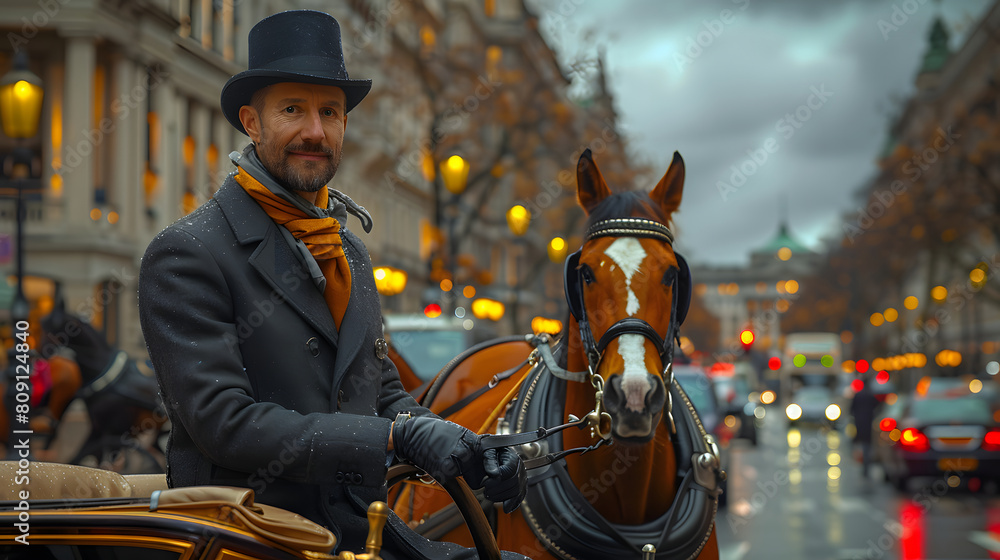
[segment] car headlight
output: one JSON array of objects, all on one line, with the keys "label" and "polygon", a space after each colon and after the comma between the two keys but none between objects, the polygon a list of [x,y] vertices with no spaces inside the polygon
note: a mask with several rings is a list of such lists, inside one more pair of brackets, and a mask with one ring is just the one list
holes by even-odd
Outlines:
[{"label": "car headlight", "polygon": [[835,421],[840,417],[841,413],[840,407],[836,404],[830,404],[825,411],[825,417],[831,421]]},{"label": "car headlight", "polygon": [[802,414],[802,410],[800,406],[794,403],[791,403],[786,408],[786,413],[787,417],[791,420],[796,420],[800,418]]}]

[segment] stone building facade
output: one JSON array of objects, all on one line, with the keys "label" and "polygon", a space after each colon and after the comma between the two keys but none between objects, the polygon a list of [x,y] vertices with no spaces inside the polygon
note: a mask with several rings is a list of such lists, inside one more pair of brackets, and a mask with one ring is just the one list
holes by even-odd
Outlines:
[{"label": "stone building facade", "polygon": [[[567,98],[568,80],[538,29],[538,19],[521,0],[286,0],[79,0],[0,1],[0,74],[10,69],[14,50],[28,50],[31,70],[44,81],[45,96],[39,135],[27,143],[36,155],[25,188],[25,285],[34,323],[51,308],[58,289],[70,311],[89,317],[116,345],[139,357],[145,352],[137,317],[136,274],[145,245],[163,228],[210,198],[232,167],[226,156],[249,141],[229,125],[219,110],[219,96],[225,80],[247,67],[246,35],[255,22],[280,10],[305,8],[325,10],[339,19],[351,77],[373,78],[373,92],[349,117],[342,169],[332,184],[372,211],[376,228],[365,238],[376,266],[393,266],[408,273],[407,289],[383,302],[393,312],[418,312],[426,301],[441,296],[437,278],[445,269],[481,293],[507,303],[508,315],[493,327],[499,332],[526,332],[532,313],[561,314],[561,266],[547,262],[546,248],[552,236],[566,236],[571,244],[581,213],[575,206],[575,163],[583,147],[596,147],[598,162],[613,175],[628,176],[624,139],[617,135],[612,101],[605,88],[584,104]],[[15,184],[6,168],[0,170],[0,267],[8,276],[8,286],[0,286],[0,316],[8,309],[12,291]],[[445,192],[438,165],[450,155],[460,155],[470,164],[466,190],[458,196]],[[532,224],[522,236],[512,234],[503,216],[516,203],[533,212]],[[0,155],[9,154],[16,144],[0,134]],[[446,243],[452,225],[457,243]]]}]

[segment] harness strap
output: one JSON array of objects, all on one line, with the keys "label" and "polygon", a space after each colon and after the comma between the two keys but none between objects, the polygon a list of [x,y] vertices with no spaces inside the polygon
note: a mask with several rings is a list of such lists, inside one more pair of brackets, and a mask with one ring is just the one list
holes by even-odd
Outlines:
[{"label": "harness strap", "polygon": [[588,379],[588,372],[584,371],[576,372],[569,371],[559,366],[550,348],[546,343],[538,346],[538,352],[543,364],[549,371],[555,377],[569,381],[585,383]]},{"label": "harness strap", "polygon": [[494,375],[488,383],[445,409],[437,414],[442,418],[447,418],[452,414],[462,409],[476,399],[495,387],[502,381],[508,379],[527,365],[530,361],[526,360],[519,365],[498,374]]},{"label": "harness strap", "polygon": [[[553,555],[566,560],[600,557],[640,557],[644,545],[654,545],[657,559],[675,558],[692,559],[697,557],[711,533],[717,506],[716,499],[719,491],[716,486],[702,488],[699,479],[704,466],[699,458],[710,451],[709,443],[683,389],[674,380],[670,389],[680,405],[677,416],[678,437],[674,439],[675,452],[681,466],[677,494],[667,511],[652,521],[638,525],[619,525],[609,522],[591,504],[570,478],[564,462],[554,460],[550,466],[528,478],[532,489],[522,506],[525,519],[536,536]],[[550,423],[559,412],[554,404],[560,401],[566,383],[542,374],[523,391],[520,410],[510,412],[519,418],[514,428],[523,430],[532,426]],[[562,443],[558,435],[546,443],[558,450]]]},{"label": "harness strap", "polygon": [[109,364],[101,375],[80,390],[79,396],[84,399],[88,399],[96,393],[101,391],[116,381],[123,371],[128,360],[128,356],[124,351],[120,351],[114,354]]},{"label": "harness strap", "polygon": [[602,438],[592,445],[573,448],[566,450],[555,452],[551,452],[545,455],[524,460],[525,470],[537,469],[555,463],[572,454],[579,453],[582,455],[603,445],[611,445],[611,440]]},{"label": "harness strap", "polygon": [[646,337],[658,348],[661,358],[665,355],[665,346],[663,338],[645,321],[634,317],[628,317],[620,320],[607,329],[598,342],[596,347],[598,353],[602,354],[611,341],[625,334],[634,334]]}]

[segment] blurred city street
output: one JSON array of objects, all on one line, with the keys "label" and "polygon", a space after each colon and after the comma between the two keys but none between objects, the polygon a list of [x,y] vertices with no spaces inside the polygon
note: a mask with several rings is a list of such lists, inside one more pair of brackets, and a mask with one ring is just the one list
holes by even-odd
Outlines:
[{"label": "blurred city street", "polygon": [[882,480],[882,468],[874,466],[868,480],[861,478],[861,465],[852,458],[851,441],[843,433],[817,428],[789,428],[777,409],[770,409],[763,423],[757,448],[737,439],[730,448],[728,506],[719,510],[717,529],[722,559],[731,560],[798,558],[841,560],[880,559],[890,560],[1000,558],[1000,542],[987,534],[1000,528],[1000,497],[995,483],[973,493],[966,487],[951,488],[943,478],[914,479],[907,492],[899,492]]},{"label": "blurred city street", "polygon": [[[173,427],[172,475],[183,484],[252,484],[262,472],[286,506],[321,496],[307,515],[326,524],[340,494],[321,497],[335,483],[376,487],[385,462],[415,457],[396,444],[396,412],[432,412],[480,434],[553,427],[572,415],[587,421],[595,441],[564,441],[590,454],[555,465],[522,457],[552,471],[570,464],[557,492],[524,483],[529,497],[562,515],[583,502],[558,497],[603,483],[580,518],[614,534],[616,548],[590,548],[594,527],[551,521],[565,538],[550,537],[529,513],[484,537],[533,549],[546,558],[639,553],[657,525],[659,557],[710,555],[712,492],[729,474],[714,528],[725,560],[1000,559],[1000,0],[860,2],[589,0],[154,0],[140,1],[0,0],[0,396],[0,467],[24,470],[24,462],[80,464],[91,479],[138,473],[163,485],[165,444]],[[609,441],[643,451],[628,475],[594,448]],[[420,511],[411,504],[409,523],[434,541],[465,530],[424,523],[445,510]],[[286,19],[323,22],[308,33],[293,25],[255,39],[254,25]],[[685,442],[667,429],[680,409],[688,416]],[[329,450],[314,442],[307,457],[287,449],[332,435]],[[12,518],[21,499],[12,484],[3,505]],[[0,527],[0,559],[13,539],[10,523]],[[103,500],[107,484],[74,488]],[[674,455],[694,449],[695,468]],[[372,430],[331,429],[344,420]],[[862,439],[873,462],[863,474]]]}]

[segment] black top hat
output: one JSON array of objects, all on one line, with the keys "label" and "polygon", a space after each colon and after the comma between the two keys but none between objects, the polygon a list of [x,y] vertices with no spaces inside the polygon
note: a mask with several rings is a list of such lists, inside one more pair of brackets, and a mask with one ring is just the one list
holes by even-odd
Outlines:
[{"label": "black top hat", "polygon": [[310,10],[295,10],[278,13],[261,20],[249,31],[249,69],[234,76],[222,87],[221,106],[226,119],[241,132],[247,134],[239,119],[239,108],[250,103],[253,93],[265,87],[280,82],[293,82],[337,86],[346,93],[346,111],[353,109],[368,93],[372,84],[371,80],[350,80],[344,62],[339,23],[327,13]]}]

